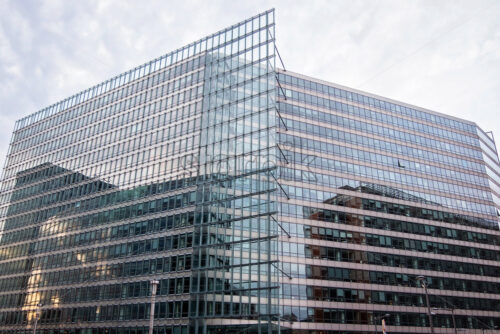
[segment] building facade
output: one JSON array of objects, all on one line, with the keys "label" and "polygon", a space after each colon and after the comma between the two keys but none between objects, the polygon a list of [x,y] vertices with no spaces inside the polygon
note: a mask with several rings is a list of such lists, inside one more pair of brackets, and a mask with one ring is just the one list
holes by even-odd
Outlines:
[{"label": "building facade", "polygon": [[[370,333],[382,331],[382,322],[389,333],[449,333],[455,327],[471,333],[494,333],[500,326],[500,163],[493,138],[473,123],[276,68],[274,10],[270,10],[152,61],[17,121],[3,173],[0,207],[0,333],[147,334],[151,317],[154,322],[154,333]],[[155,280],[154,313],[150,308]]]}]

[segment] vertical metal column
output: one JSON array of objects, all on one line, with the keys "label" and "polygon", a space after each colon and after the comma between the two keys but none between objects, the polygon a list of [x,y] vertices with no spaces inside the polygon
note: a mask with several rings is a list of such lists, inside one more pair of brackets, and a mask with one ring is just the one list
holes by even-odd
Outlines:
[{"label": "vertical metal column", "polygon": [[431,330],[431,333],[434,333],[433,321],[431,312],[430,308],[430,304],[429,299],[427,288],[427,284],[424,276],[417,276],[416,278],[421,284],[421,285],[424,289],[426,300],[428,314],[429,322]]},{"label": "vertical metal column", "polygon": [[157,288],[159,281],[157,280],[152,280],[151,282],[150,280],[151,286],[151,303],[150,310],[149,329],[149,334],[153,334],[154,320],[155,307],[155,303]]},{"label": "vertical metal column", "polygon": [[35,314],[35,319],[33,331],[33,334],[36,334],[37,326],[38,319],[40,315],[40,309],[42,305],[43,304],[37,304],[37,308]]}]

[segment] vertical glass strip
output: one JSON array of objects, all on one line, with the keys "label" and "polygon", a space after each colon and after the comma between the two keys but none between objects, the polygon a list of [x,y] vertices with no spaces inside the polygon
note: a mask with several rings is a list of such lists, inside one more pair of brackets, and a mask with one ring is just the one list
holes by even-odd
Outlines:
[{"label": "vertical glass strip", "polygon": [[277,317],[277,299],[279,287],[276,263],[277,226],[273,218],[277,213],[275,198],[276,184],[272,174],[276,170],[275,151],[275,113],[276,87],[274,33],[274,11],[269,11],[231,28],[213,37],[214,48],[206,53],[202,124],[200,139],[200,161],[197,179],[197,193],[191,305],[191,324],[193,332],[211,332],[223,325],[240,326],[249,332],[273,332],[273,322]]}]

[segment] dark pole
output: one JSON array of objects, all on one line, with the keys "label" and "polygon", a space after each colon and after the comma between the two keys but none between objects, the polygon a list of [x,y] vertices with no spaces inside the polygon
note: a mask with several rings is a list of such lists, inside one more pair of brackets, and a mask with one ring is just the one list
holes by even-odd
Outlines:
[{"label": "dark pole", "polygon": [[38,317],[40,316],[40,309],[42,305],[40,302],[38,305],[37,303],[37,308],[35,314],[35,320],[33,328],[33,334],[36,334],[37,328]]},{"label": "dark pole", "polygon": [[382,316],[376,317],[374,314],[373,319],[375,327],[375,331],[374,334],[377,334],[377,321],[390,317],[390,314],[387,313]]},{"label": "dark pole", "polygon": [[416,278],[421,284],[421,285],[424,289],[426,299],[427,309],[431,333],[434,333],[434,330],[432,316],[430,308],[430,304],[427,289],[427,284],[424,276],[417,276]]},{"label": "dark pole", "polygon": [[153,334],[154,323],[155,303],[157,288],[159,281],[157,280],[152,280],[150,281],[151,287],[151,299],[150,304],[151,302],[150,309],[149,329],[149,334]]},{"label": "dark pole", "polygon": [[[441,310],[446,311],[450,311],[451,313],[453,326],[454,330],[454,334],[457,334],[457,330],[455,318],[455,313],[454,315],[455,308],[433,308],[433,310],[437,311]],[[437,296],[437,297],[442,299],[441,297]],[[443,299],[443,301],[444,301],[446,302],[447,301]]]},{"label": "dark pole", "polygon": [[457,334],[457,330],[455,318],[454,311],[453,307],[451,310],[452,318],[453,325],[454,329],[454,333]]}]

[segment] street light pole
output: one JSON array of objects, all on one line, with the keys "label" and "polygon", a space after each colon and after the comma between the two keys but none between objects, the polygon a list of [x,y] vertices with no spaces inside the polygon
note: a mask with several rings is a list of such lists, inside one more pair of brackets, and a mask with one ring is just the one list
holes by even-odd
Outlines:
[{"label": "street light pole", "polygon": [[440,310],[449,311],[451,312],[453,326],[454,330],[454,334],[457,334],[457,329],[456,324],[454,310],[456,309],[452,308],[433,308],[433,310],[438,311]]},{"label": "street light pole", "polygon": [[452,319],[454,330],[454,334],[457,334],[457,330],[455,318],[454,311],[453,307],[451,310]]},{"label": "street light pole", "polygon": [[149,329],[149,334],[153,334],[154,320],[155,307],[155,303],[157,288],[159,281],[157,280],[152,280],[150,281],[151,285],[151,303],[150,310]]},{"label": "street light pole", "polygon": [[383,315],[378,317],[373,316],[375,328],[375,330],[374,334],[377,334],[377,321],[390,317],[390,314],[387,313]]},{"label": "street light pole", "polygon": [[38,303],[40,304],[37,304],[37,308],[35,314],[35,320],[33,330],[33,334],[36,334],[38,318],[40,313],[40,309],[42,305],[42,304]]},{"label": "street light pole", "polygon": [[433,321],[431,312],[430,307],[429,299],[427,289],[427,284],[424,276],[417,276],[416,279],[418,281],[422,284],[421,285],[424,289],[426,299],[427,309],[431,333],[434,333]]}]

